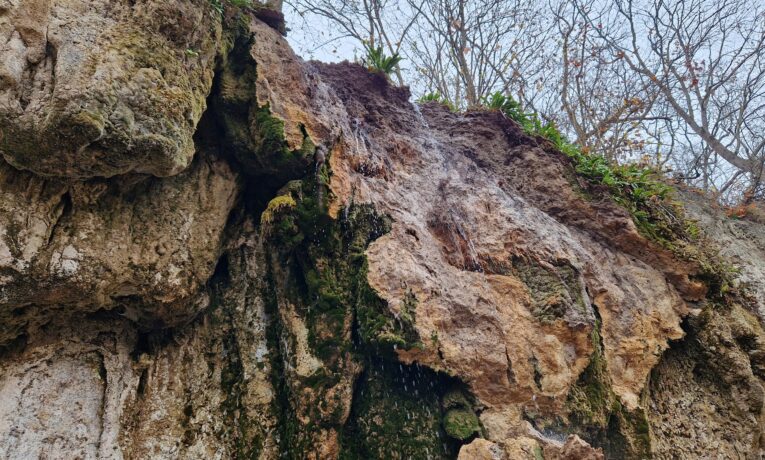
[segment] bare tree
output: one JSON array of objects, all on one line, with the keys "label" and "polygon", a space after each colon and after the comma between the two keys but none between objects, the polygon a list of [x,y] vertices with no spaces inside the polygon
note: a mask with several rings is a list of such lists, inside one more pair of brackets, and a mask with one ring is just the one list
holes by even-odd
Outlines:
[{"label": "bare tree", "polygon": [[542,17],[537,14],[543,0],[409,0],[405,2],[392,0],[288,0],[287,4],[301,16],[308,18],[320,18],[331,25],[331,32],[319,45],[345,39],[374,47],[382,45],[389,55],[399,54],[404,56],[411,71],[396,67],[396,79],[400,84],[407,83],[415,86],[417,92],[438,92],[456,107],[470,107],[479,105],[484,97],[495,91],[501,91],[524,98],[528,94],[536,75],[540,73],[532,64],[544,62],[542,50]]},{"label": "bare tree", "polygon": [[486,96],[495,91],[520,93],[527,88],[529,79],[533,78],[530,61],[541,60],[540,46],[543,34],[538,10],[542,6],[533,1],[509,0],[431,0],[419,3],[409,0],[410,7],[420,13],[419,20],[414,26],[414,32],[409,35],[406,56],[414,63],[422,85],[432,91],[436,91],[457,107],[471,107],[479,105]]},{"label": "bare tree", "polygon": [[[761,4],[742,0],[691,0],[681,1],[659,0],[616,0],[612,9],[596,15],[591,4],[576,3],[590,28],[597,32],[599,42],[609,49],[615,59],[623,60],[627,66],[644,84],[653,86],[659,93],[659,102],[684,125],[673,129],[673,141],[685,142],[686,154],[694,151],[693,158],[684,158],[685,165],[700,176],[703,186],[717,191],[730,189],[738,181],[746,179],[751,190],[761,187],[765,162],[765,15]],[[717,164],[721,160],[731,167]],[[685,136],[677,135],[685,129]]]},{"label": "bare tree", "polygon": [[459,109],[480,105],[488,95],[499,91],[520,101],[526,111],[536,111],[544,120],[553,121],[577,144],[614,162],[641,161],[669,171],[689,183],[717,193],[723,198],[765,195],[765,4],[745,0],[557,0],[287,0],[298,13],[330,22],[328,41],[344,40],[384,47],[387,53],[404,55],[406,66],[396,68],[396,81],[411,85],[416,96],[435,91]]},{"label": "bare tree", "polygon": [[658,94],[653,86],[642,81],[628,67],[622,59],[612,56],[608,49],[592,39],[599,35],[584,18],[579,8],[574,7],[570,2],[562,1],[553,10],[554,23],[558,32],[560,57],[555,92],[549,96],[559,100],[562,113],[555,118],[558,124],[583,150],[601,155],[612,162],[629,160],[651,148],[651,127],[661,118],[650,115]]},{"label": "bare tree", "polygon": [[[350,38],[358,44],[373,47],[381,46],[390,56],[400,54],[404,40],[419,16],[419,9],[406,6],[395,0],[287,0],[287,4],[301,16],[311,15],[322,18],[328,21],[334,29],[327,40],[319,45],[346,38]],[[400,85],[404,83],[401,67],[396,65],[395,74]],[[417,2],[412,3],[418,7]]]}]

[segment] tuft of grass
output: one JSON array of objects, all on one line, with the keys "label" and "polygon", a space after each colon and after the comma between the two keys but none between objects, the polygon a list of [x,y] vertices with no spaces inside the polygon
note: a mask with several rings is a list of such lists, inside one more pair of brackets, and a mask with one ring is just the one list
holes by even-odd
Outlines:
[{"label": "tuft of grass", "polygon": [[452,112],[458,112],[458,108],[448,100],[448,99],[437,92],[430,92],[417,99],[417,103],[435,102],[439,103],[445,106]]}]

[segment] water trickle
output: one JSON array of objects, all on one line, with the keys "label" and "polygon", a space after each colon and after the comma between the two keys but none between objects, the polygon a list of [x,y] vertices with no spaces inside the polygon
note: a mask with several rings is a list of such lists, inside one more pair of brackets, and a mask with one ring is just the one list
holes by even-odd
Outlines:
[{"label": "water trickle", "polygon": [[355,149],[353,153],[357,155],[362,153],[366,156],[369,156],[369,152],[368,147],[370,144],[370,140],[365,128],[364,129],[362,121],[358,118],[354,118],[351,125],[352,136],[355,145]]},{"label": "water trickle", "polygon": [[425,119],[421,111],[419,104],[415,103],[411,103],[412,106],[417,116],[419,122],[422,127],[429,131],[430,129],[429,125]]}]

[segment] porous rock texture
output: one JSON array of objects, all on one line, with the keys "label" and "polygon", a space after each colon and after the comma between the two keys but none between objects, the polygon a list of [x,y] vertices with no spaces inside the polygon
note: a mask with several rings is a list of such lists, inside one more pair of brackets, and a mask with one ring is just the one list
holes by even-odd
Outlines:
[{"label": "porous rock texture", "polygon": [[305,62],[293,54],[282,34],[278,4],[242,6],[209,0],[110,2],[104,1],[24,0],[0,2],[0,231],[0,458],[458,458],[463,459],[760,458],[762,454],[765,363],[765,225],[755,220],[732,220],[694,192],[677,192],[703,235],[693,242],[661,241],[638,229],[631,215],[601,188],[579,177],[571,160],[496,111],[453,113],[437,103],[412,105],[409,91],[358,65]]},{"label": "porous rock texture", "polygon": [[177,174],[188,166],[194,155],[192,136],[205,108],[205,100],[211,88],[217,47],[221,34],[220,22],[206,2],[190,0],[168,2],[158,1],[132,1],[4,0],[0,7],[0,51],[3,57],[0,67],[0,147],[8,164],[46,176],[86,178],[97,176],[112,176],[132,171],[164,176]]}]

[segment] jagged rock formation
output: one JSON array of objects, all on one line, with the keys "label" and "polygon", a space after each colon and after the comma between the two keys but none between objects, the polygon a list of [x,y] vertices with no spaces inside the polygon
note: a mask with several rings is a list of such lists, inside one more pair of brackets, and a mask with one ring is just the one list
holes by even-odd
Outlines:
[{"label": "jagged rock formation", "polygon": [[[280,33],[279,12],[205,0],[132,2],[26,0],[0,3],[0,243],[0,458],[458,458],[463,459],[574,458],[761,458],[765,365],[765,225],[753,220],[733,221],[691,192],[679,194],[694,225],[668,207],[669,217],[695,231],[656,239],[599,186],[579,178],[571,161],[543,139],[531,137],[497,111],[450,112],[439,104],[411,105],[408,91],[355,64],[307,63],[295,56]],[[734,277],[725,264],[740,267]]]}]

